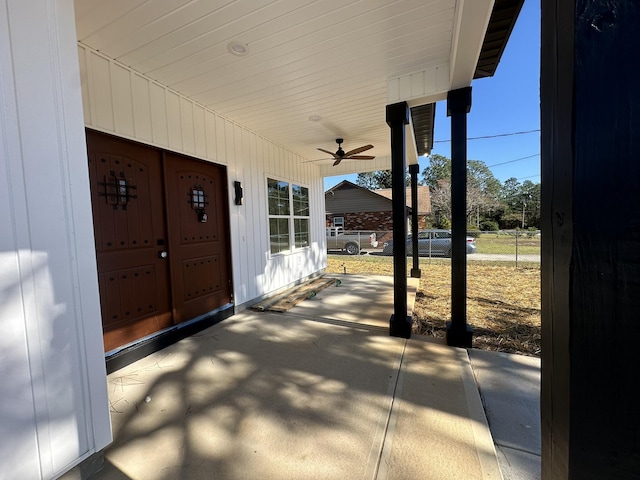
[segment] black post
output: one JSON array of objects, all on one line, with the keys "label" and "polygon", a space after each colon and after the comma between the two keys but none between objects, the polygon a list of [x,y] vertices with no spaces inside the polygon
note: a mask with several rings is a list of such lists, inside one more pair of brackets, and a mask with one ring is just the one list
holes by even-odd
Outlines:
[{"label": "black post", "polygon": [[[542,334],[541,369],[541,452],[542,478],[546,480],[601,479],[638,479],[640,471],[640,412],[635,396],[626,392],[640,381],[638,363],[640,292],[640,210],[637,203],[640,186],[640,64],[626,47],[640,44],[640,3],[626,0],[595,0],[575,2],[560,0],[542,0],[541,76],[541,220],[542,236],[541,265],[541,314]],[[594,228],[594,219],[605,219],[608,228]]]},{"label": "black post", "polygon": [[412,219],[412,232],[413,266],[411,270],[411,278],[421,278],[421,272],[419,268],[418,235],[418,191],[417,176],[419,169],[419,164],[409,164],[409,170],[411,177],[411,197]]},{"label": "black post", "polygon": [[452,282],[451,295],[452,299],[451,322],[447,322],[447,331],[446,336],[448,345],[468,348],[472,347],[472,331],[466,322],[466,195],[467,173],[467,154],[466,143],[467,131],[466,116],[471,106],[471,87],[466,87],[448,92],[447,103],[447,115],[451,117],[451,153],[452,157],[451,178],[452,239],[451,268]]},{"label": "black post", "polygon": [[405,127],[409,122],[409,108],[406,101],[386,106],[386,119],[391,131],[392,190],[393,241],[394,275],[394,312],[390,319],[390,336],[410,338],[412,318],[407,315],[407,278],[406,271],[407,267],[406,252],[406,191],[405,182],[406,170],[405,147]]}]

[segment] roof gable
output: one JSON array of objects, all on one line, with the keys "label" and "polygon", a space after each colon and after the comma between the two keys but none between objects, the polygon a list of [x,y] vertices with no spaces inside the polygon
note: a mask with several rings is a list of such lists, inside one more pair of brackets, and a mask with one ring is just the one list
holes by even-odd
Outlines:
[{"label": "roof gable", "polygon": [[348,181],[344,180],[325,192],[325,206],[326,212],[334,214],[383,211],[392,211],[392,204],[391,200],[372,191]]},{"label": "roof gable", "polygon": [[[328,214],[380,211],[392,211],[392,189],[384,189],[370,190],[353,183],[347,180],[344,180],[325,192],[325,207]],[[418,186],[418,214],[422,215],[431,213],[429,186]],[[411,188],[407,187],[406,191],[407,207],[411,211]]]},{"label": "roof gable", "polygon": [[[418,196],[418,215],[431,214],[430,194],[428,186],[417,186]],[[372,191],[391,200],[392,198],[392,191],[391,187],[386,189],[379,189]],[[407,206],[411,208],[411,187],[407,187],[406,192]]]}]

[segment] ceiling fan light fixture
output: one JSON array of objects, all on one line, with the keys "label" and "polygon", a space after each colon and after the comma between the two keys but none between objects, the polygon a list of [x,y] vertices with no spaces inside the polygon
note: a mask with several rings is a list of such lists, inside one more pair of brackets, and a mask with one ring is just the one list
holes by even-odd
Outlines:
[{"label": "ceiling fan light fixture", "polygon": [[236,56],[246,56],[248,52],[248,49],[246,45],[242,44],[239,42],[233,41],[235,42],[230,42],[227,46],[227,50],[232,54]]},{"label": "ceiling fan light fixture", "polygon": [[320,152],[326,153],[332,156],[334,160],[333,166],[336,166],[340,164],[342,160],[373,160],[376,156],[366,155],[359,155],[360,153],[374,148],[371,144],[362,146],[346,152],[343,150],[341,144],[345,141],[341,138],[336,138],[336,142],[338,145],[338,150],[334,153],[330,151],[326,150],[322,148],[317,148]]}]

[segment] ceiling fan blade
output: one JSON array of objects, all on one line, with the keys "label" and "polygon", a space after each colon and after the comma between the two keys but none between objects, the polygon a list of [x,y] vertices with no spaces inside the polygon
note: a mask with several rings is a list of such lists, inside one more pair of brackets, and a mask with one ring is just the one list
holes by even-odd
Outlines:
[{"label": "ceiling fan blade", "polygon": [[375,158],[375,156],[365,155],[355,155],[353,156],[346,156],[343,158],[347,159],[366,160],[371,160]]},{"label": "ceiling fan blade", "polygon": [[352,150],[348,152],[346,152],[344,156],[347,157],[363,152],[372,148],[373,148],[373,145],[366,145]]},{"label": "ceiling fan blade", "polygon": [[318,150],[328,154],[332,156],[333,158],[337,159],[341,158],[333,152],[321,148],[317,148]]},{"label": "ceiling fan blade", "polygon": [[334,160],[334,158],[318,158],[320,159],[306,160],[301,163],[310,163],[317,162],[321,161]]},{"label": "ceiling fan blade", "polygon": [[334,161],[333,166],[335,166],[339,165],[342,160],[342,158],[337,158],[335,162]]}]

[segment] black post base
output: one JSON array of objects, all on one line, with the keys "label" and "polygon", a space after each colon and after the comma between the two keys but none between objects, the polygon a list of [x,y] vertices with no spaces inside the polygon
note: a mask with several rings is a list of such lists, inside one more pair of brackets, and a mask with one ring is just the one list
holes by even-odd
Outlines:
[{"label": "black post base", "polygon": [[397,320],[393,317],[396,315],[391,315],[390,322],[390,336],[399,337],[408,339],[411,337],[412,327],[412,316],[406,316],[405,320],[401,319]]},{"label": "black post base", "polygon": [[473,332],[471,326],[465,325],[463,329],[459,328],[453,326],[451,322],[446,322],[446,339],[447,345],[452,346],[464,348],[472,348],[472,340]]},{"label": "black post base", "polygon": [[411,277],[414,278],[421,278],[421,271],[420,269],[416,269],[412,268],[411,271]]}]

